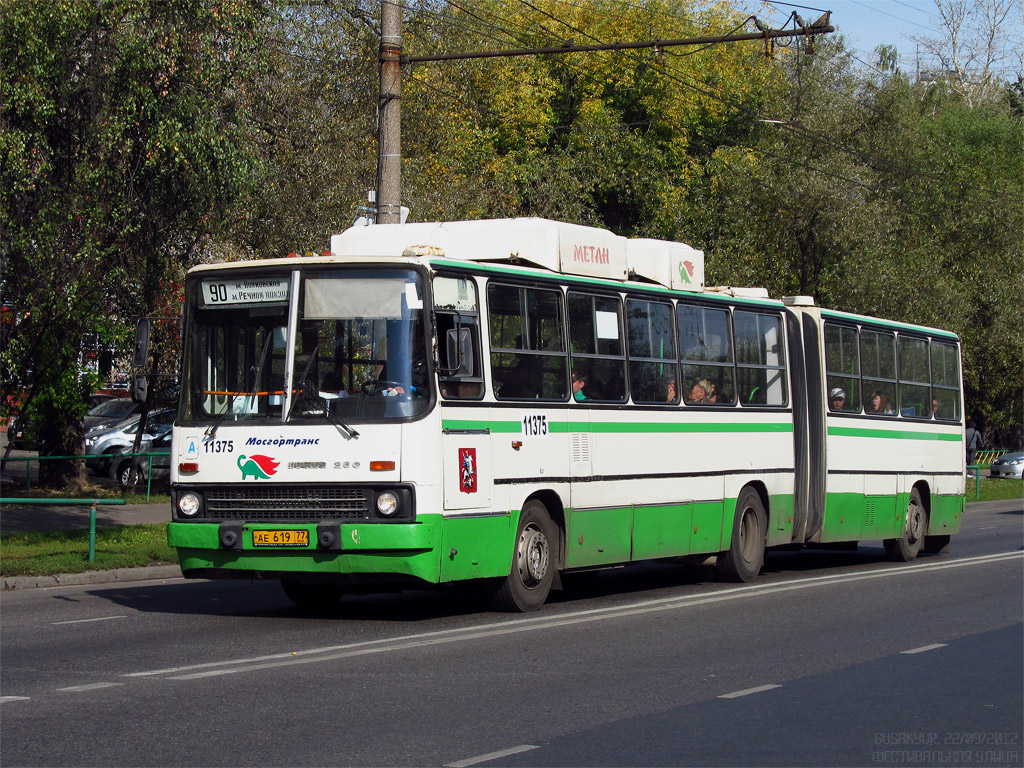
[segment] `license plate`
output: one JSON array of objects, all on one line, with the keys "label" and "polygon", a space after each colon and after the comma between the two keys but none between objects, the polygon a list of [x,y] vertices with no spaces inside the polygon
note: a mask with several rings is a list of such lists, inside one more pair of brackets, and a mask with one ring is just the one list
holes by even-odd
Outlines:
[{"label": "license plate", "polygon": [[257,547],[307,547],[309,543],[309,531],[304,530],[261,530],[253,531],[253,545]]}]

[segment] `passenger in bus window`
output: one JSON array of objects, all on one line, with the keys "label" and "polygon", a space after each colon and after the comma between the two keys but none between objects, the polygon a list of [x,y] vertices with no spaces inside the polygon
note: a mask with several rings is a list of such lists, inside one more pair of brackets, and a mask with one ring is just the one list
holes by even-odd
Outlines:
[{"label": "passenger in bus window", "polygon": [[659,402],[676,403],[678,399],[675,380],[669,377],[659,380],[657,388],[657,398]]},{"label": "passenger in bus window", "polygon": [[836,387],[831,390],[830,397],[831,405],[830,403],[831,410],[840,411],[845,409],[846,393],[842,388]]},{"label": "passenger in bus window", "polygon": [[577,401],[586,401],[588,398],[586,394],[582,391],[586,385],[586,379],[584,375],[581,371],[574,371],[572,375],[572,386],[573,398]]},{"label": "passenger in bus window", "polygon": [[710,403],[708,389],[701,383],[707,380],[697,380],[692,385],[687,400],[688,403]]},{"label": "passenger in bus window", "polygon": [[719,392],[716,384],[712,381],[703,377],[698,383],[704,388],[707,394],[704,402],[715,403],[719,402]]},{"label": "passenger in bus window", "polygon": [[880,390],[876,390],[871,393],[869,400],[870,406],[868,412],[874,414],[892,414],[894,411],[886,394]]},{"label": "passenger in bus window", "polygon": [[935,418],[942,418],[940,411],[940,402],[936,399],[932,399],[932,416]]}]

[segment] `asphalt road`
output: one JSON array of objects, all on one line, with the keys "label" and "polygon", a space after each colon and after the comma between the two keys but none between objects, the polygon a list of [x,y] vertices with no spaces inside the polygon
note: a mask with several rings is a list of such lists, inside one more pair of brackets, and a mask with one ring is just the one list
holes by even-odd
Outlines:
[{"label": "asphalt road", "polygon": [[558,596],[537,615],[489,614],[472,592],[449,591],[346,598],[331,615],[307,614],[291,606],[275,583],[171,581],[29,590],[0,595],[0,743],[3,765],[329,766],[1024,765],[1024,519],[1019,501],[972,506],[950,555],[922,557],[909,566],[885,562],[880,543],[852,552],[772,553],[762,577],[752,585],[719,585],[708,567],[652,566],[607,572],[584,589]]}]

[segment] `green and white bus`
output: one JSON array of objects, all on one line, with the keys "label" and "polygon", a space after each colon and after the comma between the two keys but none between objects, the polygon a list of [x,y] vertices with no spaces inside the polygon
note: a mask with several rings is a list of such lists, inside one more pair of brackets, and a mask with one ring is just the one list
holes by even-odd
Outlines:
[{"label": "green and white bus", "polygon": [[537,610],[567,574],[661,558],[714,555],[722,579],[746,582],[758,576],[767,548],[882,540],[890,556],[903,560],[946,550],[964,512],[965,458],[959,340],[949,332],[820,309],[806,296],[772,300],[764,290],[705,287],[703,253],[681,243],[619,237],[605,230],[534,218],[356,227],[332,238],[330,254],[199,266],[189,272],[185,301],[181,399],[173,436],[171,545],[177,548],[185,577],[279,579],[291,600],[304,605],[331,604],[345,593],[480,579],[500,609]]}]

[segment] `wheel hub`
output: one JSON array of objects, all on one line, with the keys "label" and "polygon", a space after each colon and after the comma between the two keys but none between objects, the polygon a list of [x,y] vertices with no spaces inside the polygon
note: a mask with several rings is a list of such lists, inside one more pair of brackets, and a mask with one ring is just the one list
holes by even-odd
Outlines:
[{"label": "wheel hub", "polygon": [[518,568],[523,584],[530,588],[534,587],[542,581],[549,566],[549,549],[547,540],[542,531],[531,525],[524,529],[520,537],[518,551]]},{"label": "wheel hub", "polygon": [[911,505],[908,511],[907,520],[907,531],[908,539],[912,542],[917,541],[923,534],[924,516],[921,508],[915,505]]}]

